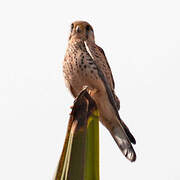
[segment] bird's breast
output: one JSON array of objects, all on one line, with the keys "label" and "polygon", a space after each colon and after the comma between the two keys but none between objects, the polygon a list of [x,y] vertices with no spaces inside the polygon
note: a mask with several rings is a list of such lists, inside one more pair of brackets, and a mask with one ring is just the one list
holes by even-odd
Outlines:
[{"label": "bird's breast", "polygon": [[97,79],[98,79],[98,75],[97,68],[93,61],[93,60],[86,51],[84,46],[80,44],[73,44],[68,47],[64,61],[63,66],[63,70],[65,79],[70,83],[73,89],[75,89],[75,90],[77,94],[82,90],[84,86],[88,86],[88,87],[93,89]]}]

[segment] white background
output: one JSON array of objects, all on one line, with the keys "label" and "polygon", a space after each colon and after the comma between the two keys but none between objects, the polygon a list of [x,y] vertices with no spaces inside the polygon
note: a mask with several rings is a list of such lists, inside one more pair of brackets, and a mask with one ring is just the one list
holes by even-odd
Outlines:
[{"label": "white background", "polygon": [[116,85],[116,92],[121,100],[121,116],[127,124],[136,138],[138,144],[134,146],[137,153],[137,162],[131,163],[125,159],[110,135],[104,127],[100,124],[100,175],[102,180],[117,179],[162,180],[180,180],[180,132],[180,116],[179,112],[180,102],[180,88],[179,84],[180,72],[180,6],[178,0],[156,0],[146,1],[142,0],[110,1],[88,1],[78,0],[74,1],[62,0],[2,0],[0,4],[0,172],[0,180],[14,179],[21,180],[47,180],[52,179],[59,159],[64,141],[69,114],[73,99],[64,84],[62,73],[62,63],[67,45],[68,36],[71,22],[77,20],[85,20],[91,23],[95,30],[96,43],[104,49],[113,73]]}]

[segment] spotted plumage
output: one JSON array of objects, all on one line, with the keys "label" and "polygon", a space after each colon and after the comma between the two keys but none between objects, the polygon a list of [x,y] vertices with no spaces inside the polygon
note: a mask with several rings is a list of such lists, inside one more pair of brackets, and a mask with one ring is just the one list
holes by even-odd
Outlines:
[{"label": "spotted plumage", "polygon": [[66,85],[69,89],[74,97],[77,97],[81,90],[86,86],[88,86],[88,89],[91,96],[95,101],[97,105],[98,109],[100,113],[100,119],[103,124],[109,131],[125,156],[131,161],[135,161],[136,155],[131,144],[131,143],[135,144],[135,140],[133,136],[130,132],[128,128],[125,124],[121,119],[119,115],[118,110],[120,107],[120,103],[118,98],[115,94],[114,90],[115,86],[114,81],[110,67],[108,63],[103,49],[95,44],[93,28],[89,23],[82,21],[77,21],[71,24],[71,31],[69,39],[68,46],[64,60],[63,65],[63,72],[65,80]]}]

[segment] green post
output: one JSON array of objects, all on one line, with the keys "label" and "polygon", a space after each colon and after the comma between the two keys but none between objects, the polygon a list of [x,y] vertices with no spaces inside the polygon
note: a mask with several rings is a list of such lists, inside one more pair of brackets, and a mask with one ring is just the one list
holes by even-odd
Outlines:
[{"label": "green post", "polygon": [[89,95],[85,88],[80,94],[75,101],[70,117],[66,136],[63,149],[61,156],[55,176],[55,180],[99,180],[99,115],[95,103]]}]

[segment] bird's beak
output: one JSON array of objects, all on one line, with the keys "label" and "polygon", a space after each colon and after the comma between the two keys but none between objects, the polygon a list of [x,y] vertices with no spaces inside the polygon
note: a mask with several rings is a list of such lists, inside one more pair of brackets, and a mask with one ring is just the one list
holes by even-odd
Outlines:
[{"label": "bird's beak", "polygon": [[79,33],[81,32],[81,29],[79,25],[77,25],[76,28],[76,32]]}]

